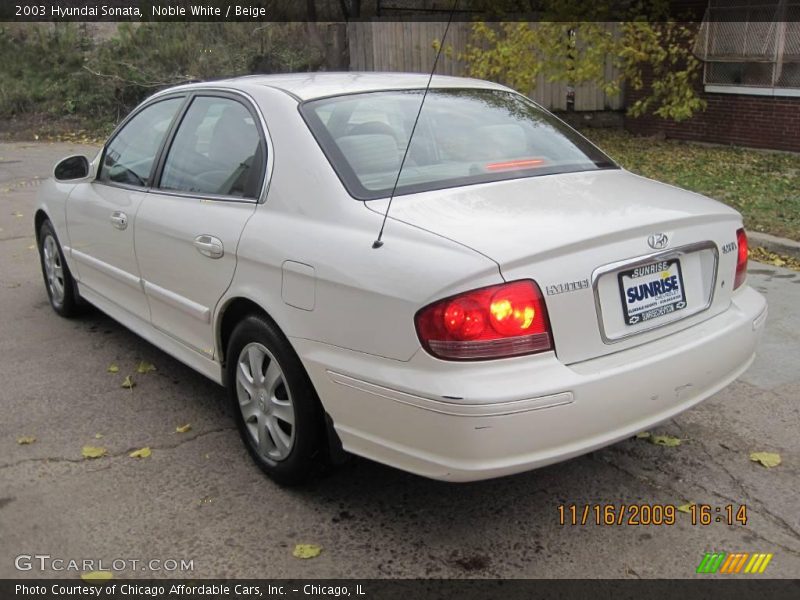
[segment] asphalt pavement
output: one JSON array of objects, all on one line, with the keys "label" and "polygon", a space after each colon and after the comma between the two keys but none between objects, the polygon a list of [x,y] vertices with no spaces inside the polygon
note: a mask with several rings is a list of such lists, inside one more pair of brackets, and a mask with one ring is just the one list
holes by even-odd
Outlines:
[{"label": "asphalt pavement", "polygon": [[[751,262],[749,282],[768,297],[770,311],[765,336],[754,364],[738,381],[692,410],[653,431],[682,439],[677,447],[658,446],[643,439],[631,439],[574,460],[521,475],[468,485],[429,481],[360,458],[300,489],[283,489],[270,482],[250,461],[239,439],[220,388],[97,311],[75,320],[60,319],[49,307],[39,267],[32,225],[35,193],[56,159],[88,148],[64,143],[0,143],[0,534],[0,578],[78,576],[74,571],[54,571],[51,559],[126,561],[117,577],[403,577],[489,578],[584,577],[726,577],[694,574],[706,551],[774,553],[764,577],[796,577],[800,571],[800,512],[798,508],[798,466],[800,462],[800,273]],[[673,525],[560,525],[558,505],[651,504],[683,505],[692,502],[711,506],[711,523],[692,525],[690,514],[678,511]],[[749,460],[751,451],[779,452],[783,463],[770,469]],[[726,525],[726,506],[746,505],[747,524]],[[292,556],[296,544],[317,544],[323,549],[317,558],[302,560]],[[106,457],[85,460],[81,449],[87,445],[105,448]],[[141,447],[151,447],[152,456],[136,460],[128,454]],[[173,572],[170,560],[191,562],[191,570]],[[144,375],[135,372],[141,360],[158,368]],[[120,387],[127,374],[138,384],[132,390]],[[49,554],[46,567],[25,557]],[[23,435],[37,438],[32,444],[18,444]],[[175,428],[187,424],[192,428],[181,434]]]}]

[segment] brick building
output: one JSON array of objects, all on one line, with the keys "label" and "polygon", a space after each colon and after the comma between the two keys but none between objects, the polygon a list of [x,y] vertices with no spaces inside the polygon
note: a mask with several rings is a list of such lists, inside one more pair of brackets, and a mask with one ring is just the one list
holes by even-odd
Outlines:
[{"label": "brick building", "polygon": [[[630,131],[646,135],[661,134],[671,138],[793,151],[800,152],[800,0],[763,1],[751,0],[711,0],[697,37],[694,52],[704,63],[702,79],[697,83],[697,92],[708,104],[706,110],[685,121],[677,123],[650,115],[637,118],[626,118],[625,126]],[[632,102],[645,93],[648,83],[645,79],[645,91],[626,90],[626,100]]]}]

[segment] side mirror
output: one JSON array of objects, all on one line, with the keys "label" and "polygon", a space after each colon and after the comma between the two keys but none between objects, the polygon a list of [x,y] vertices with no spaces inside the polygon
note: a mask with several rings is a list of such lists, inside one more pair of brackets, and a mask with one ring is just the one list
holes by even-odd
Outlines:
[{"label": "side mirror", "polygon": [[57,181],[69,181],[83,179],[89,176],[90,172],[90,166],[89,161],[84,155],[74,155],[66,158],[57,163],[54,169],[54,176]]}]

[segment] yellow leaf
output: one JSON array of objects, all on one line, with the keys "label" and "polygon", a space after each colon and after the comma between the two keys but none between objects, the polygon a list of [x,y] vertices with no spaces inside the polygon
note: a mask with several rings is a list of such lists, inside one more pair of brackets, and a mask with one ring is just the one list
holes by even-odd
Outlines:
[{"label": "yellow leaf", "polygon": [[297,544],[293,551],[293,556],[297,558],[304,559],[308,559],[318,557],[322,550],[321,546],[313,544]]},{"label": "yellow leaf", "polygon": [[153,364],[141,360],[137,368],[137,372],[140,374],[145,374],[149,372],[157,370]]},{"label": "yellow leaf", "polygon": [[107,452],[106,448],[91,446],[87,445],[82,448],[82,454],[84,458],[89,459],[94,459],[106,456]]},{"label": "yellow leaf", "polygon": [[129,454],[129,457],[134,458],[147,458],[151,456],[151,450],[149,447],[145,447],[134,451]]},{"label": "yellow leaf", "polygon": [[781,458],[779,454],[767,452],[752,452],[750,455],[750,460],[759,463],[765,467],[770,468],[778,466],[781,462]]},{"label": "yellow leaf", "polygon": [[660,445],[664,446],[671,447],[677,446],[681,444],[681,439],[672,436],[666,435],[653,435],[655,436],[650,436],[649,441],[656,445]]},{"label": "yellow leaf", "polygon": [[191,424],[187,424],[180,426],[176,427],[176,432],[179,433],[185,433],[191,430],[192,428]]},{"label": "yellow leaf", "polygon": [[651,436],[650,432],[645,431],[636,434],[636,438],[639,439],[649,439]]},{"label": "yellow leaf", "polygon": [[691,506],[693,506],[696,504],[693,502],[688,502],[688,503],[681,505],[677,507],[677,510],[684,513],[690,513],[691,511]]},{"label": "yellow leaf", "polygon": [[20,445],[28,445],[34,443],[37,439],[33,436],[22,436],[17,439],[17,443]]},{"label": "yellow leaf", "polygon": [[107,372],[111,373],[115,373],[119,372],[119,368],[116,364],[112,364],[108,366],[107,371]]},{"label": "yellow leaf", "polygon": [[130,375],[127,375],[121,385],[122,388],[128,389],[132,389],[136,384]]},{"label": "yellow leaf", "polygon": [[109,580],[113,578],[113,573],[108,571],[93,571],[89,572],[81,573],[81,579],[85,581],[105,581]]}]

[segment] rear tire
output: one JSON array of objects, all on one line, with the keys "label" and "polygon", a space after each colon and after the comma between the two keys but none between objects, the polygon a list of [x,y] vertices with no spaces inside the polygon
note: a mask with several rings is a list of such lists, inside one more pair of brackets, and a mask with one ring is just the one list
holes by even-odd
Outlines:
[{"label": "rear tire", "polygon": [[77,286],[67,264],[61,247],[52,224],[49,220],[45,220],[39,230],[38,243],[41,267],[46,289],[51,306],[56,313],[65,318],[69,318],[79,315],[85,306],[77,291]]},{"label": "rear tire", "polygon": [[228,345],[226,374],[229,397],[241,437],[252,458],[264,472],[276,482],[283,485],[297,485],[307,480],[324,458],[324,421],[322,409],[314,388],[297,355],[274,323],[261,315],[249,315],[234,328]]}]

